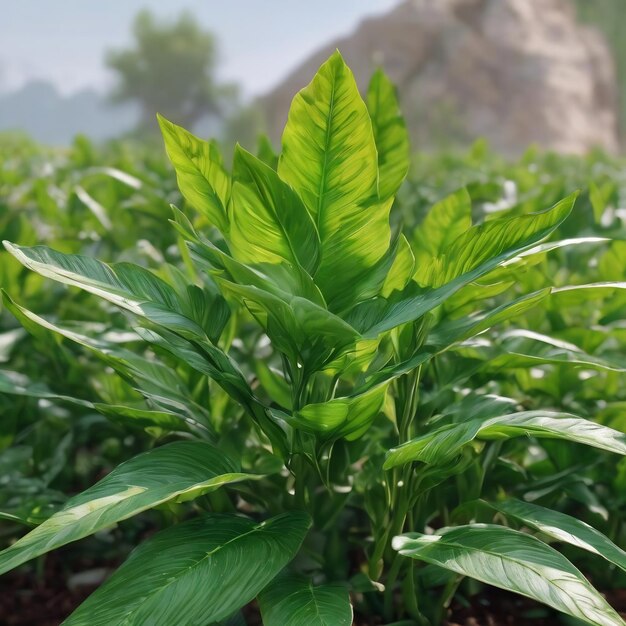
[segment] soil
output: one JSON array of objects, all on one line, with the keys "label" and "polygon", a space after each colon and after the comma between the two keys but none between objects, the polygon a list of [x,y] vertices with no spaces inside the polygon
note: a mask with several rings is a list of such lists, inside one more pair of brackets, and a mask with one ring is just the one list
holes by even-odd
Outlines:
[{"label": "soil", "polygon": [[46,559],[41,561],[43,568],[39,573],[29,565],[15,570],[2,576],[0,580],[0,626],[58,626],[104,579],[120,563],[112,563],[105,565],[85,558],[79,563],[69,563],[65,561],[63,550],[49,554]]}]

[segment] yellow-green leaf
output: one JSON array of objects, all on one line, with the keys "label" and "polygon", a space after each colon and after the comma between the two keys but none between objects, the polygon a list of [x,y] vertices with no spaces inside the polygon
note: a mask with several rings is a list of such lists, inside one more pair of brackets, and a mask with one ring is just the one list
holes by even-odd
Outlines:
[{"label": "yellow-green leaf", "polygon": [[367,93],[367,107],[371,117],[375,141],[378,154],[379,186],[379,196],[381,200],[395,196],[405,178],[409,168],[410,158],[409,138],[405,123],[400,111],[395,87],[382,70],[378,69],[372,76]]},{"label": "yellow-green leaf", "polygon": [[390,201],[380,202],[377,194],[378,177],[377,154],[371,122],[366,106],[360,95],[352,73],[337,51],[321,67],[311,83],[294,98],[283,137],[283,148],[278,167],[280,177],[292,186],[300,196],[316,223],[321,243],[321,262],[315,277],[331,308],[333,299],[365,269],[375,264],[388,249],[390,237],[389,215]]},{"label": "yellow-green leaf", "polygon": [[167,153],[175,169],[180,190],[187,202],[202,214],[224,234],[228,231],[228,223],[226,208],[230,190],[230,179],[222,167],[221,158],[214,143],[202,140],[159,115],[158,119],[164,139]]}]

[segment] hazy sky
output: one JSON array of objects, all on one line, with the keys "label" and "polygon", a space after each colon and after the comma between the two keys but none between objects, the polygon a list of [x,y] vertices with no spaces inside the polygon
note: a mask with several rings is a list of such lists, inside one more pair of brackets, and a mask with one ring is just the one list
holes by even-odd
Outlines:
[{"label": "hazy sky", "polygon": [[104,50],[130,43],[132,18],[141,8],[148,8],[160,17],[174,17],[185,8],[191,11],[205,28],[217,34],[221,53],[220,74],[225,79],[239,82],[247,95],[257,94],[269,88],[312,51],[335,36],[350,32],[363,17],[385,11],[397,4],[398,0],[316,0],[312,2],[301,0],[13,0],[4,0],[0,23],[0,89],[4,91],[16,88],[32,78],[50,79],[66,94],[84,87],[106,88],[111,79],[103,63]]}]

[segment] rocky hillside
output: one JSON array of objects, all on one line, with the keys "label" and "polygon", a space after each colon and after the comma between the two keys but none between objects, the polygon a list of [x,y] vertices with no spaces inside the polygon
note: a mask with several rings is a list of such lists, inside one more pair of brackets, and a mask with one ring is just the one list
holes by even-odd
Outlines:
[{"label": "rocky hillside", "polygon": [[375,66],[382,65],[397,85],[416,147],[466,144],[478,137],[486,137],[496,150],[512,155],[520,153],[530,142],[565,153],[582,153],[597,145],[611,152],[617,149],[617,100],[614,63],[605,41],[598,32],[577,22],[571,3],[567,0],[405,0],[390,13],[363,21],[353,34],[328,44],[294,70],[281,84],[260,100],[272,138],[278,142],[293,94],[306,84],[320,65],[336,47],[343,53],[363,90]]}]

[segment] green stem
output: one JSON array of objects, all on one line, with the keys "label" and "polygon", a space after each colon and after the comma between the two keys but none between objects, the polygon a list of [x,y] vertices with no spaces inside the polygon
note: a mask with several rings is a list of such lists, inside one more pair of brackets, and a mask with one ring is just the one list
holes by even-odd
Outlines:
[{"label": "green stem", "polygon": [[394,602],[393,604],[394,597],[395,585],[404,562],[404,558],[397,554],[395,554],[390,570],[385,582],[384,603],[384,612],[386,620],[392,620],[394,616],[393,614]]},{"label": "green stem", "polygon": [[410,560],[408,565],[409,571],[405,581],[405,588],[403,594],[408,614],[416,620],[420,626],[430,626],[427,618],[423,615],[419,609],[418,598],[418,591],[415,582],[415,572],[417,564],[414,560]]},{"label": "green stem", "polygon": [[439,619],[439,623],[445,623],[447,611],[454,596],[462,580],[463,576],[455,576],[449,580],[442,593],[439,604],[440,610]]}]

